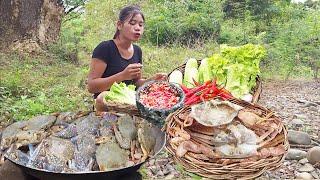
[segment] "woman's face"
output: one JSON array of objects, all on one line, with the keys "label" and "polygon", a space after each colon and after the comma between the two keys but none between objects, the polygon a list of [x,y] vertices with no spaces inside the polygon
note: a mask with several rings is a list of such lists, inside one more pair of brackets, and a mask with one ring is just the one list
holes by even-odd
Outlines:
[{"label": "woman's face", "polygon": [[141,15],[142,14],[136,14],[136,15],[130,18],[123,23],[118,24],[118,28],[120,31],[120,35],[124,36],[127,39],[131,41],[135,41],[139,40],[142,35],[144,31],[144,21]]}]

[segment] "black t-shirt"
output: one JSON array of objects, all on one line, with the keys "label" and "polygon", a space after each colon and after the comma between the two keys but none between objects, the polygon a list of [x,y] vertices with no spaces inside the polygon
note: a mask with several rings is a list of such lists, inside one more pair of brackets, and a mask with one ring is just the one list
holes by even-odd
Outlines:
[{"label": "black t-shirt", "polygon": [[[121,56],[116,45],[113,40],[108,40],[110,41],[104,41],[99,44],[94,50],[92,56],[92,58],[96,58],[101,60],[105,62],[107,66],[102,76],[102,78],[108,77],[118,73],[122,71],[130,64],[137,63],[141,63],[142,65],[142,52],[140,47],[136,45],[133,45],[134,51],[133,55],[130,59],[126,59]],[[132,84],[134,84],[133,80],[127,80],[123,82],[127,84],[127,85]],[[93,98],[95,98],[101,93],[95,93]]]}]

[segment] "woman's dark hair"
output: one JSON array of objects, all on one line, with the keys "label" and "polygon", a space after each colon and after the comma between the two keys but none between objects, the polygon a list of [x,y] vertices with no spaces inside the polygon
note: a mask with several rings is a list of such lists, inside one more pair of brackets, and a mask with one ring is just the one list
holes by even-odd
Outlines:
[{"label": "woman's dark hair", "polygon": [[[129,18],[131,18],[131,19],[137,15],[140,14],[142,16],[143,20],[145,20],[144,17],[143,13],[141,11],[139,6],[134,5],[131,5],[127,6],[121,9],[121,11],[120,11],[118,20],[123,23]],[[120,33],[118,29],[117,29],[114,35],[113,39],[116,39],[119,34]]]}]

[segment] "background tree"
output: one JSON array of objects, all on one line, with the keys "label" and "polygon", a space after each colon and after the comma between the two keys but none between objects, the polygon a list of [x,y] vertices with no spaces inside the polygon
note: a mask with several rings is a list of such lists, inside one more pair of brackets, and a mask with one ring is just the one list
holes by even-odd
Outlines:
[{"label": "background tree", "polygon": [[[61,1],[57,0],[22,0],[18,1],[6,0],[0,0],[0,46],[7,49],[8,46],[14,46],[18,44],[24,44],[24,46],[19,46],[18,45],[19,49],[24,47],[28,48],[32,44],[35,46],[39,45],[44,46],[57,40],[60,32],[60,28],[62,17],[64,13],[64,9]],[[32,49],[35,47],[31,47],[31,51]],[[22,43],[27,42],[29,43]]]}]

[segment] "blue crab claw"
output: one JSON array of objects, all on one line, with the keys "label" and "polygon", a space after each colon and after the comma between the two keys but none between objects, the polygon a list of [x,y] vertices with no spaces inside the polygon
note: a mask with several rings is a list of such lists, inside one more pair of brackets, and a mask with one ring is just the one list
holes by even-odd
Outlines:
[{"label": "blue crab claw", "polygon": [[76,136],[78,134],[76,125],[72,124],[71,124],[67,126],[68,127],[64,129],[59,132],[54,134],[54,136],[66,139],[69,139]]},{"label": "blue crab claw", "polygon": [[116,122],[117,118],[118,118],[115,114],[109,113],[105,113],[104,115],[103,113],[102,119],[110,122]]}]

